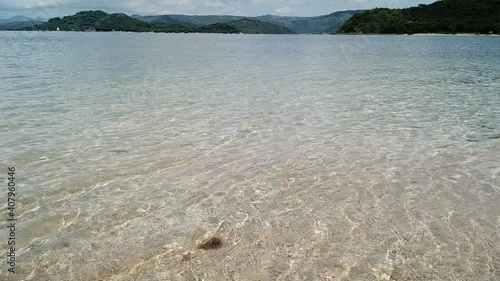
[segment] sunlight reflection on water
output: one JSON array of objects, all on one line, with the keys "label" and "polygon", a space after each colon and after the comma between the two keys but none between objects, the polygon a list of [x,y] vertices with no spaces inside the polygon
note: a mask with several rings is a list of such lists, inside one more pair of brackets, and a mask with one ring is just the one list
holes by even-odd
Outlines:
[{"label": "sunlight reflection on water", "polygon": [[[409,280],[494,280],[500,276],[500,166],[500,40],[487,37],[337,36],[294,36],[129,34],[121,33],[27,33],[23,36],[3,31],[0,35],[0,142],[3,149],[0,164],[19,167],[19,280],[232,280]],[[213,234],[223,238],[223,247],[212,251],[197,250],[198,242]]]}]

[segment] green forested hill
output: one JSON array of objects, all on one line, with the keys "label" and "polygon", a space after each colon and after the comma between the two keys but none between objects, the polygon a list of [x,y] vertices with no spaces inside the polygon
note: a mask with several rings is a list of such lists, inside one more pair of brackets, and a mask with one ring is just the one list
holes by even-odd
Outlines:
[{"label": "green forested hill", "polygon": [[82,11],[70,16],[54,18],[45,23],[35,22],[30,22],[20,25],[0,26],[0,29],[46,30],[53,31],[58,29],[62,31],[103,31],[164,32],[203,32],[244,33],[281,34],[306,33],[318,34],[323,33],[335,33],[340,26],[355,14],[362,12],[361,10],[335,12],[327,15],[312,17],[300,17],[267,15],[256,17],[249,17],[222,15],[170,15],[142,16],[136,15],[130,16],[121,13],[109,14],[102,11]]},{"label": "green forested hill", "polygon": [[218,23],[226,23],[246,18],[242,16],[216,15],[164,15],[162,16],[145,16],[143,17],[139,16],[136,18],[143,20],[149,21],[151,20],[159,22],[166,22],[163,20],[167,17],[178,22],[184,22],[199,25],[210,25]]},{"label": "green forested hill", "polygon": [[258,20],[248,19],[240,19],[242,20],[233,21],[226,24],[234,27],[239,30],[243,33],[248,34],[293,34],[297,33],[288,28],[281,26],[268,22]]},{"label": "green forested hill", "polygon": [[350,18],[354,15],[358,13],[362,12],[362,10],[350,10],[346,11],[340,11],[332,13],[327,15],[312,17],[286,17],[270,15],[262,16],[255,18],[257,19],[274,23],[284,26],[298,33],[310,33],[314,34],[325,33],[334,33]]},{"label": "green forested hill", "polygon": [[155,16],[146,16],[132,15],[131,17],[135,19],[137,19],[148,22],[163,23],[174,23],[183,22],[174,19],[171,17],[167,15]]},{"label": "green forested hill", "polygon": [[332,33],[336,32],[339,27],[355,14],[362,12],[361,10],[352,10],[348,11],[342,11],[336,12],[326,15],[314,17],[301,17],[285,16],[267,15],[255,17],[250,17],[223,15],[203,15],[199,16],[195,15],[174,15],[152,16],[143,16],[135,15],[131,17],[150,22],[169,22],[174,21],[190,23],[198,25],[211,25],[217,23],[230,23],[242,20],[258,20],[265,22],[272,23],[289,29],[296,33],[311,33],[315,34],[327,32]]},{"label": "green forested hill", "polygon": [[39,18],[35,18],[35,19],[19,15],[21,16],[16,16],[5,19],[0,19],[0,25],[2,25],[12,23],[30,22],[35,21],[39,22],[43,22],[43,19]]},{"label": "green forested hill", "polygon": [[125,14],[120,13],[108,14],[102,11],[83,11],[73,15],[60,18],[54,18],[45,23],[26,28],[23,30],[31,30],[54,31],[58,29],[61,31],[119,31],[142,32],[198,32],[198,26],[187,23],[164,23],[148,22],[132,18]]},{"label": "green forested hill", "polygon": [[365,33],[388,34],[438,33],[480,33],[487,34],[491,32],[498,34],[500,33],[500,0],[441,0],[428,5],[420,5],[417,7],[402,9],[383,9],[379,8],[363,12],[352,17],[339,29],[338,33]]},{"label": "green forested hill", "polygon": [[20,29],[36,25],[42,23],[42,21],[35,20],[31,20],[29,21],[11,22],[4,24],[0,24],[0,30],[11,30]]},{"label": "green forested hill", "polygon": [[209,25],[205,25],[198,27],[197,31],[201,33],[225,33],[229,34],[240,33],[241,31],[235,27],[229,24],[223,23],[217,23]]},{"label": "green forested hill", "polygon": [[123,31],[146,32],[153,30],[154,25],[146,22],[131,18],[125,14],[117,13],[115,14],[110,14],[98,19],[95,23],[94,28],[98,31],[112,31],[114,30],[119,31]]},{"label": "green forested hill", "polygon": [[216,30],[220,31],[224,31],[224,33],[233,33],[256,34],[296,34],[289,29],[272,23],[257,20],[249,19],[242,19],[240,20],[224,23],[218,23],[210,25],[205,25],[198,28],[199,32],[210,32]]},{"label": "green forested hill", "polygon": [[96,22],[100,19],[104,17],[108,16],[108,14],[102,11],[81,11],[74,15],[68,16],[61,18],[58,17],[50,19],[48,22],[36,25],[31,29],[40,30],[48,30],[52,31],[58,29],[68,31],[74,30],[81,31],[93,28],[95,28]]},{"label": "green forested hill", "polygon": [[219,23],[201,26],[190,23],[179,22],[167,23],[159,22],[154,19],[149,22],[130,17],[128,15],[121,13],[108,14],[102,11],[83,11],[71,16],[67,16],[62,18],[54,18],[45,23],[23,28],[23,30],[32,30],[53,31],[57,30],[64,31],[118,31],[141,32],[151,32],[192,33],[196,32],[205,33],[246,33],[251,34],[255,33],[270,34],[292,34],[294,32],[285,27],[279,26],[275,24],[256,20],[246,19],[239,20],[226,23]]}]

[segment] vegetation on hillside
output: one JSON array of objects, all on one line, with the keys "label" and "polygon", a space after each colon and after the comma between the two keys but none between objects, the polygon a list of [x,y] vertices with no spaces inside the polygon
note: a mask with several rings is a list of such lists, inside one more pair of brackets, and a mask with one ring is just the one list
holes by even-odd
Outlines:
[{"label": "vegetation on hillside", "polygon": [[0,24],[0,30],[15,30],[29,27],[42,23],[42,21],[34,20],[28,20],[30,21],[11,22],[3,24]]},{"label": "vegetation on hillside", "polygon": [[338,33],[404,34],[425,33],[481,33],[485,34],[492,33],[500,34],[500,0],[441,0],[428,5],[420,5],[416,7],[401,9],[385,9],[379,8],[363,12],[352,17],[339,29]]},{"label": "vegetation on hillside", "polygon": [[31,28],[34,30],[45,30],[52,31],[57,30],[58,27],[60,30],[69,31],[74,30],[78,31],[82,31],[91,29],[95,28],[96,22],[100,19],[106,17],[108,14],[102,11],[81,11],[74,15],[68,16],[61,18],[58,17],[50,19],[48,22],[37,25]]},{"label": "vegetation on hillside", "polygon": [[182,22],[189,23],[201,26],[204,25],[210,25],[218,23],[226,23],[246,18],[242,16],[236,16],[214,15],[172,15],[150,16],[136,16],[136,15],[132,17],[142,20],[150,22],[159,22],[168,23],[173,20],[178,22]]},{"label": "vegetation on hillside", "polygon": [[[200,33],[251,33],[274,34],[292,34],[294,32],[285,27],[280,26],[271,23],[248,19],[244,19],[225,23],[219,23],[199,26],[191,23],[176,22],[170,23],[157,22],[158,18],[149,22],[130,17],[128,15],[121,13],[108,14],[102,11],[83,11],[74,15],[58,18],[51,19],[47,22],[28,27],[23,28],[23,30],[30,30],[53,31],[57,30],[64,31],[116,31],[139,32],[150,32],[189,33],[199,32]],[[159,17],[167,20],[163,15]]]},{"label": "vegetation on hillside", "polygon": [[36,21],[43,22],[43,19],[38,18],[34,19],[24,16],[15,16],[5,19],[0,19],[0,23],[1,25],[11,23],[21,22],[25,22]]},{"label": "vegetation on hillside", "polygon": [[231,34],[240,33],[241,31],[235,27],[231,25],[223,23],[215,23],[217,24],[205,25],[201,26],[196,30],[201,33],[222,33]]},{"label": "vegetation on hillside", "polygon": [[256,18],[260,20],[271,22],[287,27],[292,30],[298,33],[307,34],[334,33],[350,18],[354,15],[358,13],[362,12],[362,10],[350,10],[346,11],[341,11],[332,13],[328,15],[319,16],[315,17],[284,17],[271,15],[261,16]]},{"label": "vegetation on hillside", "polygon": [[130,17],[124,14],[108,14],[102,11],[83,11],[73,15],[50,19],[47,23],[37,22],[29,22],[22,24],[4,26],[0,25],[0,29],[11,30],[15,29],[32,30],[44,30],[53,31],[58,29],[62,31],[116,31],[153,32],[211,32],[220,33],[283,34],[304,33],[308,34],[335,33],[339,27],[351,17],[362,11],[343,11],[316,17],[295,17],[268,15],[256,17],[251,17],[220,15],[204,15],[200,16],[190,15],[167,15],[145,16],[134,15]]},{"label": "vegetation on hillside", "polygon": [[146,16],[132,15],[131,17],[135,19],[137,19],[148,22],[161,23],[172,23],[185,22],[176,20],[171,17],[167,15],[153,16]]},{"label": "vegetation on hillside", "polygon": [[297,33],[288,28],[271,23],[263,21],[250,19],[243,19],[235,21],[229,22],[228,25],[232,26],[237,29],[246,34],[293,34]]},{"label": "vegetation on hillside", "polygon": [[146,32],[154,30],[154,25],[149,23],[132,18],[125,14],[119,13],[114,14],[110,14],[98,19],[93,25],[96,31],[119,31],[142,32]]},{"label": "vegetation on hillside", "polygon": [[361,10],[355,10],[351,11],[343,11],[337,12],[327,15],[315,17],[295,17],[283,16],[267,15],[255,17],[231,16],[225,15],[205,15],[201,16],[189,15],[174,15],[152,16],[141,16],[135,15],[131,17],[150,22],[161,22],[168,23],[174,20],[174,21],[190,23],[198,25],[209,25],[217,23],[231,23],[243,20],[258,20],[265,22],[272,23],[289,29],[296,33],[316,34],[328,32],[329,33],[335,33],[339,27],[355,14],[361,12]]},{"label": "vegetation on hillside", "polygon": [[31,27],[24,28],[24,30],[30,30],[53,31],[57,30],[64,31],[117,31],[140,32],[196,32],[198,26],[186,23],[174,23],[170,24],[147,22],[129,17],[128,15],[121,13],[108,14],[102,11],[83,11],[73,15],[60,18],[54,18],[45,23],[35,25]]},{"label": "vegetation on hillside", "polygon": [[[188,33],[199,32],[199,26],[193,24],[187,23],[172,23],[168,24],[154,24],[151,31],[155,32],[170,33]],[[225,33],[223,32],[213,32],[216,33]]]}]

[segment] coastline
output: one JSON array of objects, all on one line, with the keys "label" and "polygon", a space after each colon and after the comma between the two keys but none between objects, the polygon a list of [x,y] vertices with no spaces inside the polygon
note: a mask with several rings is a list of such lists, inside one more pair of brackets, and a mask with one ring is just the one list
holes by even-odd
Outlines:
[{"label": "coastline", "polygon": [[374,36],[378,35],[391,36],[461,36],[459,37],[466,36],[483,36],[496,37],[500,36],[500,34],[487,34],[467,33],[424,33],[404,34],[395,34],[375,33],[336,33],[330,35],[367,35]]},{"label": "coastline", "polygon": [[124,31],[62,31],[40,30],[0,30],[0,32],[48,32],[55,33],[59,32],[70,33],[136,33],[159,34],[218,34],[241,35],[307,35],[316,36],[320,35],[349,36],[355,35],[364,36],[362,35],[369,36],[440,36],[463,37],[481,36],[484,37],[500,37],[500,34],[485,34],[463,33],[452,34],[448,33],[426,33],[404,34],[390,34],[368,33],[338,33],[328,34],[322,33],[318,34],[314,33],[298,33],[294,34],[282,33],[274,33],[276,34],[268,33],[215,33],[206,32],[208,33],[196,32],[146,32]]},{"label": "coastline", "polygon": [[454,34],[450,33],[416,33],[414,34],[403,34],[406,35],[425,36],[485,36],[496,37],[500,36],[500,34],[485,34],[467,33],[458,33]]}]

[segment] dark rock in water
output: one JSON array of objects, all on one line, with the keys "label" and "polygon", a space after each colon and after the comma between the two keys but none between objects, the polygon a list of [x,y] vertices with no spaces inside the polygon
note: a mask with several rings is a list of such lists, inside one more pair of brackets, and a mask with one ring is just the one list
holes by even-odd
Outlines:
[{"label": "dark rock in water", "polygon": [[210,237],[210,238],[205,240],[201,243],[198,246],[199,249],[207,250],[216,249],[220,248],[222,245],[222,241],[220,238],[216,237]]},{"label": "dark rock in water", "polygon": [[186,253],[182,256],[182,261],[190,261],[192,257],[190,252]]}]

